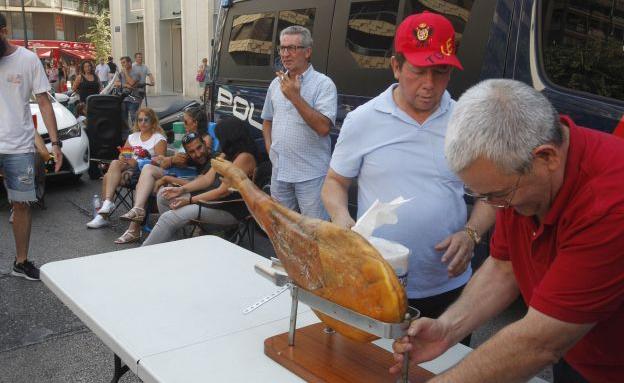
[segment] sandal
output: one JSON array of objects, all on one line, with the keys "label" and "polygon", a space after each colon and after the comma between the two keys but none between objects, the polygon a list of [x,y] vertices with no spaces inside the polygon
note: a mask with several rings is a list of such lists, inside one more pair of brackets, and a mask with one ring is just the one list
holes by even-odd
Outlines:
[{"label": "sandal", "polygon": [[145,217],[146,214],[145,209],[138,207],[134,207],[131,209],[126,213],[120,216],[120,219],[126,221],[130,221],[134,222],[141,223],[144,221]]},{"label": "sandal", "polygon": [[119,244],[127,244],[139,241],[141,237],[141,232],[136,233],[129,230],[126,230],[122,235],[114,241],[114,243]]}]

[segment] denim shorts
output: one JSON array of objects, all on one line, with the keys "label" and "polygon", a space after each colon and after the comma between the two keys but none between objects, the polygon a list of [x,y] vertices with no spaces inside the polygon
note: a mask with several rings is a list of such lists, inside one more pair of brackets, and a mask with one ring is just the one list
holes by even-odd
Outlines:
[{"label": "denim shorts", "polygon": [[31,153],[7,154],[0,154],[0,170],[4,176],[4,184],[7,191],[9,201],[16,202],[32,202],[37,201],[35,189],[35,152]]}]

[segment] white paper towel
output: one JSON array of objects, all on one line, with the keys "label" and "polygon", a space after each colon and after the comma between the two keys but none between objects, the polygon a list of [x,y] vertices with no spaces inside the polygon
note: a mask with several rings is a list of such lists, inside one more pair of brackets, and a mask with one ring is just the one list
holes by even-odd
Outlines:
[{"label": "white paper towel", "polygon": [[372,235],[375,229],[386,224],[395,224],[399,221],[395,211],[399,206],[411,200],[400,196],[395,199],[387,203],[383,203],[376,200],[371,206],[360,218],[352,228],[352,230],[360,234],[371,243],[394,269],[397,276],[403,285],[406,286],[407,281],[409,249],[401,244],[384,239],[375,237]]}]

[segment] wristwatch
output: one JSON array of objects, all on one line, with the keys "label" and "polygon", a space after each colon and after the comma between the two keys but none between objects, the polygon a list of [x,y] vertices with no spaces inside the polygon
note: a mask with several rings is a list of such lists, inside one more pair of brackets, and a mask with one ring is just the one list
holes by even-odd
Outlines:
[{"label": "wristwatch", "polygon": [[474,243],[476,245],[478,245],[481,241],[481,237],[475,229],[471,227],[466,225],[464,228],[464,230]]},{"label": "wristwatch", "polygon": [[59,141],[55,141],[51,142],[51,145],[54,146],[59,146],[57,147],[62,148],[63,146],[62,141],[58,140]]}]

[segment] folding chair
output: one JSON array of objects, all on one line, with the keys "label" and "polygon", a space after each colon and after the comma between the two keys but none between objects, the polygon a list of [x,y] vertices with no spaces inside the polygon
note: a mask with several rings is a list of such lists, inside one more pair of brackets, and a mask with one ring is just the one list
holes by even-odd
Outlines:
[{"label": "folding chair", "polygon": [[126,207],[129,211],[134,205],[134,190],[135,190],[134,186],[120,186],[116,188],[113,198],[114,207],[111,211],[110,215],[112,216],[117,209],[122,206]]},{"label": "folding chair", "polygon": [[[198,203],[199,209],[197,219],[191,221],[192,229],[190,236],[198,234],[212,234],[220,236],[230,242],[240,245],[243,239],[247,237],[250,250],[254,251],[254,236],[256,223],[253,217],[246,207],[244,200],[240,196],[237,198],[219,201],[207,201]],[[212,223],[208,223],[201,220],[202,209],[206,208],[222,210],[229,212],[237,219],[237,223],[230,225],[219,225]]]},{"label": "folding chair", "polygon": [[[192,229],[191,236],[197,232],[205,234],[216,234],[221,236],[225,239],[238,245],[240,244],[243,238],[247,237],[250,248],[253,252],[255,246],[254,242],[257,223],[248,209],[244,201],[237,192],[235,196],[225,200],[198,202],[200,208],[198,214],[197,219],[191,221]],[[217,231],[206,228],[208,223],[201,221],[201,212],[202,208],[207,208],[218,209],[230,212],[237,219],[237,223],[232,225],[225,225]],[[259,164],[255,169],[253,180],[257,187],[266,192],[270,182],[271,164],[268,160]],[[218,225],[210,224],[211,228],[213,229]]]}]

